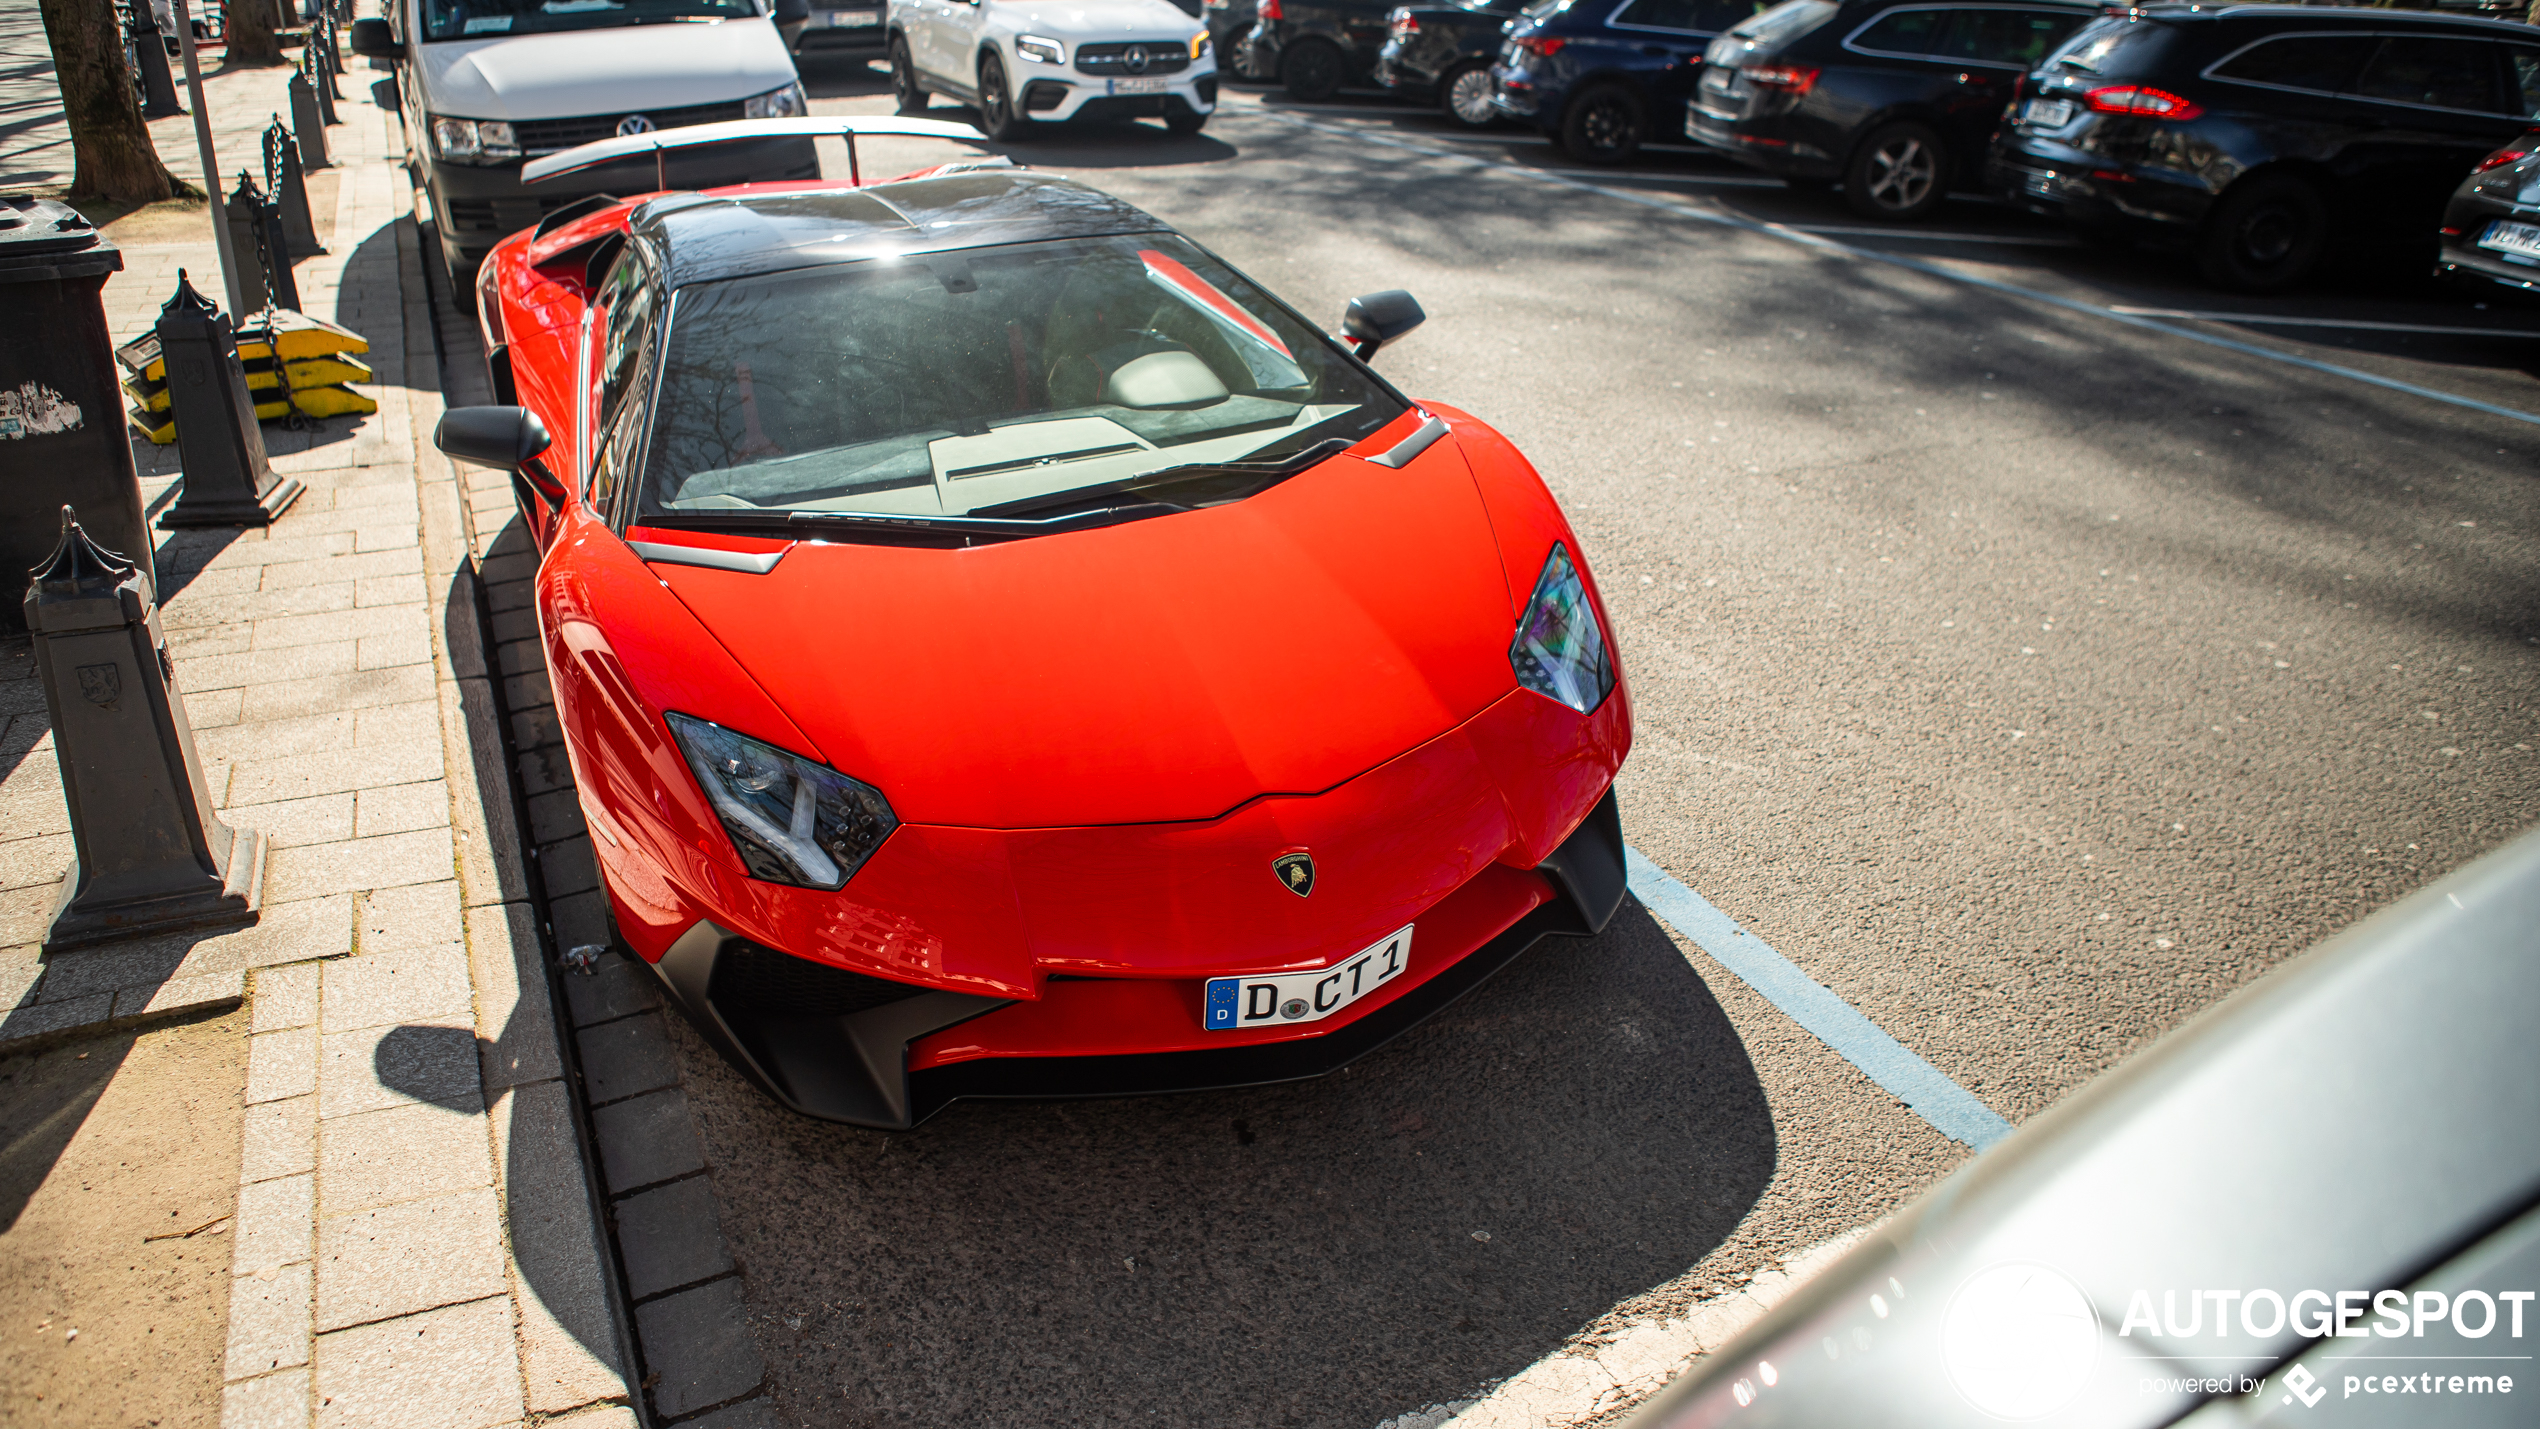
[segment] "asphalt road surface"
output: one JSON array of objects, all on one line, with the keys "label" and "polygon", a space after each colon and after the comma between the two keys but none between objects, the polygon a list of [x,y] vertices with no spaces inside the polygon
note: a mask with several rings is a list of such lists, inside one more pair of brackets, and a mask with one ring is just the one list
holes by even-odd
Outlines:
[{"label": "asphalt road surface", "polygon": [[[2180,262],[2103,250],[1986,203],[1952,203],[1925,234],[1864,227],[1841,209],[1684,150],[1657,150],[1626,174],[1582,173],[1528,134],[1470,137],[1374,96],[1308,110],[1240,89],[1200,137],[1125,124],[1048,136],[1017,157],[1097,184],[1172,221],[1316,317],[1364,290],[1410,288],[1431,319],[1379,363],[1408,392],[1481,415],[1529,452],[1575,521],[1615,619],[1639,731],[1620,789],[1628,839],[2015,1124],[2323,935],[2506,839],[2540,815],[2540,424],[2365,381],[2367,376],[2540,415],[2540,314],[2483,309],[2407,274],[2349,273],[2306,294],[2256,301],[2206,291]],[[1551,942],[1414,1036],[1326,1082],[1253,1092],[1097,1104],[959,1106],[904,1137],[816,1124],[776,1110],[687,1037],[690,1087],[784,1419],[806,1425],[1372,1426],[1477,1392],[1600,1321],[1687,1300],[1894,1209],[1969,1155],[1635,903],[1600,940]],[[879,69],[811,61],[815,111],[886,111]]]}]

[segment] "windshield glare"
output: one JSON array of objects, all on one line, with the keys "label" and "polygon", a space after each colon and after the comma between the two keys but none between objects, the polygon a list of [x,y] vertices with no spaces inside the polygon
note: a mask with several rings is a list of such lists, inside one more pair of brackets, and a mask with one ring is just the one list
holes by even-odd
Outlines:
[{"label": "windshield glare", "polygon": [[442,41],[675,21],[743,18],[758,14],[755,0],[423,0],[422,13],[426,41]]},{"label": "windshield glare", "polygon": [[637,520],[695,521],[719,513],[842,512],[952,517],[1190,465],[1276,462],[1335,438],[1356,441],[1402,413],[1404,406],[1331,342],[1197,247],[1169,234],[1014,245],[860,262],[690,286],[676,295]]}]

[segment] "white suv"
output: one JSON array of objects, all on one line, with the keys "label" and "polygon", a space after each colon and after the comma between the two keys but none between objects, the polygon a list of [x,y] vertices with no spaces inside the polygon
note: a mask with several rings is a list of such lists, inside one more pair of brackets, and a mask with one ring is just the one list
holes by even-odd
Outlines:
[{"label": "white suv", "polygon": [[1038,123],[1085,119],[1161,118],[1176,135],[1198,132],[1216,105],[1217,70],[1208,32],[1169,0],[888,0],[888,47],[896,96],[902,113],[922,113],[934,92],[977,105],[987,134],[1002,143],[1020,140]]}]

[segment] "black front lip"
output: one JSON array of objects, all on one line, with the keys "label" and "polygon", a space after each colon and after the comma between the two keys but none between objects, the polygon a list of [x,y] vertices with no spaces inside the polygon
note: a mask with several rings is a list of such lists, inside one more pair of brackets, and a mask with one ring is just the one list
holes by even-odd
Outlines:
[{"label": "black front lip", "polygon": [[711,995],[716,965],[741,940],[701,919],[653,966],[685,1014],[732,1061],[786,1108],[815,1118],[886,1130],[909,1130],[960,1098],[1054,1100],[1124,1097],[1266,1085],[1324,1076],[1382,1047],[1451,1005],[1547,936],[1595,936],[1621,906],[1627,880],[1617,798],[1610,787],[1576,831],[1540,865],[1562,895],[1385,1006],[1318,1037],[1241,1047],[1102,1056],[985,1058],[908,1073],[906,1047],[919,1038],[1007,1005],[1004,999],[933,990],[867,1010],[836,1016],[727,1016]]}]

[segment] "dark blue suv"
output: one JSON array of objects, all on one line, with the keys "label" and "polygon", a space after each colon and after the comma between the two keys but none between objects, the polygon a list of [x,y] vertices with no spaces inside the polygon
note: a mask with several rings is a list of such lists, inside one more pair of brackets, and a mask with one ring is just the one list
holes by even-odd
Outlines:
[{"label": "dark blue suv", "polygon": [[1615,164],[1630,158],[1663,120],[1668,134],[1676,134],[1701,70],[1703,51],[1715,35],[1767,8],[1756,0],[1558,0],[1531,6],[1507,28],[1507,38],[1491,71],[1494,107],[1500,114],[1530,123],[1555,139],[1577,162]]}]

